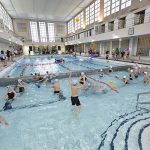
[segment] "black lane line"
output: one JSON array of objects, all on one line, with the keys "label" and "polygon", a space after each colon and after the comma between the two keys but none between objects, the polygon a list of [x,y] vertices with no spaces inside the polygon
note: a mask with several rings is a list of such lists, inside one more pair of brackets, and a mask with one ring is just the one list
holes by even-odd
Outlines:
[{"label": "black lane line", "polygon": [[138,143],[140,150],[143,150],[142,141],[142,135],[145,129],[150,126],[150,124],[148,124],[144,126],[140,131],[138,137]]},{"label": "black lane line", "polygon": [[[48,102],[35,104],[27,105],[15,107],[11,109],[5,111],[12,111],[24,109],[28,109],[38,107],[40,107],[51,104],[63,101],[66,101],[64,100],[58,100],[56,101]],[[0,112],[4,111],[5,110],[0,110]]]}]

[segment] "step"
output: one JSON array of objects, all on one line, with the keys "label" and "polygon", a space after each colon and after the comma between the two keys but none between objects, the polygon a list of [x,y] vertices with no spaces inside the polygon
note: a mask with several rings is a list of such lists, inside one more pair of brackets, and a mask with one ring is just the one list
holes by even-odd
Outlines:
[{"label": "step", "polygon": [[117,149],[117,150],[121,150],[125,149],[125,141],[127,132],[130,132],[130,129],[133,125],[134,127],[134,124],[144,118],[149,117],[150,117],[150,113],[147,113],[147,112],[143,114],[141,113],[142,114],[135,116],[137,115],[133,116],[134,117],[126,122],[127,123],[121,124],[123,125],[119,127],[118,130],[115,131],[117,131],[114,135],[114,136],[111,142],[111,147],[115,146],[114,147],[114,150]]},{"label": "step", "polygon": [[119,118],[112,121],[110,125],[102,135],[101,134],[102,139],[100,144],[98,150],[109,150],[110,148],[110,142],[111,142],[113,137],[116,132],[116,129],[120,126],[126,122],[127,122],[134,117],[142,114],[146,112],[145,110],[143,110],[139,111],[131,112],[131,113],[120,116]]},{"label": "step", "polygon": [[141,134],[141,139],[139,139],[139,142],[141,142],[141,148],[144,150],[149,150],[150,148],[150,121],[149,124],[146,125],[142,128],[140,133],[138,134]]}]

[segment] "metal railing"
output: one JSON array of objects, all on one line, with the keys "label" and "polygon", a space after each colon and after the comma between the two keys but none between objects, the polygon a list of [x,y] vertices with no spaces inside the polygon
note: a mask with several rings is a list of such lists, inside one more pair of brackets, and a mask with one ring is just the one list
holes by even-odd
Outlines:
[{"label": "metal railing", "polygon": [[147,102],[143,101],[145,102],[139,102],[140,96],[142,95],[146,95],[150,94],[150,92],[144,92],[142,93],[138,93],[137,95],[137,99],[136,110],[138,110],[139,103],[140,104],[150,104],[150,100]]}]

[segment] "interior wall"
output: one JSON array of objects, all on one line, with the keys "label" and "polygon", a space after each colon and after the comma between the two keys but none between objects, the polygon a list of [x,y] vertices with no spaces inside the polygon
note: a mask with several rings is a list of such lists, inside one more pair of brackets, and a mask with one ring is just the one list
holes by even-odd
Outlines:
[{"label": "interior wall", "polygon": [[11,46],[9,44],[1,43],[0,41],[0,52],[2,50],[7,51],[8,50],[12,50],[13,48],[8,46]]}]

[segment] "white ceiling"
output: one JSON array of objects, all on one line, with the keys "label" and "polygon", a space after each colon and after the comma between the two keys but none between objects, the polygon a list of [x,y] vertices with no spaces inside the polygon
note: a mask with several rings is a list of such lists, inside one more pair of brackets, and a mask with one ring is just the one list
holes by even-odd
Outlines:
[{"label": "white ceiling", "polygon": [[41,20],[62,21],[67,21],[74,16],[85,7],[94,0],[0,0],[0,1],[8,12],[13,18],[34,19]]}]

